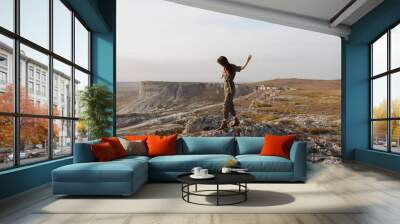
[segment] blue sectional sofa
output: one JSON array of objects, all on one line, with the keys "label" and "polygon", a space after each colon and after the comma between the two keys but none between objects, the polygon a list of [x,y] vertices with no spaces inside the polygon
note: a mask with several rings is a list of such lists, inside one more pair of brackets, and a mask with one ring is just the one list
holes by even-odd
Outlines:
[{"label": "blue sectional sofa", "polygon": [[208,169],[212,172],[217,172],[230,160],[236,160],[241,167],[246,169],[256,177],[256,181],[263,182],[274,182],[278,181],[293,182],[304,182],[306,178],[306,142],[294,142],[290,152],[290,159],[272,156],[258,156],[263,145],[263,137],[184,137],[177,140],[177,155],[152,157],[140,156],[129,156],[121,159],[105,162],[96,162],[89,145],[99,142],[95,141],[75,144],[74,163],[56,169],[52,171],[53,190],[54,194],[80,195],[132,195],[143,185],[147,182],[175,181],[178,175],[189,172],[194,167],[199,166]]}]

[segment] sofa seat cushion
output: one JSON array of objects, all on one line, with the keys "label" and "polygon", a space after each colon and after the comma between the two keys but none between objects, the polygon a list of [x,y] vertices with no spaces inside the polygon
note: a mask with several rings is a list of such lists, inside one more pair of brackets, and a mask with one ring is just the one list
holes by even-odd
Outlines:
[{"label": "sofa seat cushion", "polygon": [[147,168],[147,164],[145,161],[138,159],[123,159],[119,160],[104,162],[100,162],[80,163],[72,164],[57,168],[52,172],[53,176],[53,181],[60,182],[132,182],[132,177],[139,173],[143,172],[143,175],[147,176]]},{"label": "sofa seat cushion", "polygon": [[170,172],[190,172],[193,167],[200,167],[208,169],[214,172],[218,171],[226,164],[228,160],[235,159],[232,155],[212,154],[208,154],[210,155],[204,154],[206,155],[183,155],[165,156],[161,156],[155,157],[149,160],[149,170],[153,172],[157,171]]},{"label": "sofa seat cushion", "polygon": [[114,162],[117,161],[125,161],[130,162],[128,161],[136,160],[146,162],[151,158],[147,156],[131,155],[129,156],[127,156],[123,158],[116,160],[114,160]]},{"label": "sofa seat cushion", "polygon": [[249,155],[240,155],[236,156],[237,161],[238,159],[239,165],[243,168],[247,168],[249,172],[293,172],[293,165],[292,161],[282,157],[272,156]]}]

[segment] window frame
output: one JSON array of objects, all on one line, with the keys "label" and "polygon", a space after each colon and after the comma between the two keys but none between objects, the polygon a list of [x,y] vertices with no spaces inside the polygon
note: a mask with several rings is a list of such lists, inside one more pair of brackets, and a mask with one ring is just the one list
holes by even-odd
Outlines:
[{"label": "window frame", "polygon": [[[14,19],[14,30],[12,31],[0,26],[0,35],[13,39],[13,62],[11,72],[14,80],[14,87],[13,112],[0,112],[0,116],[5,117],[9,116],[13,118],[13,166],[10,167],[0,168],[0,172],[3,171],[45,162],[50,160],[68,157],[73,155],[75,139],[75,123],[80,119],[75,114],[75,109],[73,106],[75,102],[75,90],[74,85],[71,85],[72,101],[71,116],[59,116],[53,115],[53,102],[54,98],[53,89],[53,60],[57,60],[71,67],[71,83],[75,83],[75,69],[87,74],[89,78],[88,86],[92,85],[91,60],[91,41],[92,31],[83,20],[72,8],[65,0],[59,0],[67,9],[71,11],[71,16],[70,21],[72,29],[70,34],[71,36],[71,58],[68,59],[54,52],[54,38],[54,27],[53,0],[48,0],[49,4],[49,45],[48,49],[27,39],[20,35],[20,0],[13,0]],[[48,65],[47,84],[45,88],[48,93],[44,92],[48,97],[48,113],[45,115],[21,113],[20,108],[20,61],[20,47],[21,43],[22,44],[48,56],[49,60]],[[47,140],[49,144],[47,145],[48,157],[40,161],[31,163],[21,164],[20,157],[20,119],[25,117],[30,118],[43,118],[47,119],[48,125],[48,133]],[[54,149],[53,143],[53,120],[65,120],[71,122],[71,152],[69,155],[53,156]],[[88,54],[89,61],[88,70],[75,63],[75,18],[81,23],[88,32],[88,45],[89,49]],[[36,70],[33,70],[34,77],[32,81],[36,84]],[[27,81],[31,79],[29,71],[26,75]],[[41,83],[41,79],[38,79],[39,83]]]},{"label": "window frame", "polygon": [[[391,26],[369,43],[369,105],[369,139],[369,149],[375,151],[385,152],[395,154],[400,154],[400,152],[396,152],[392,151],[392,121],[400,121],[400,117],[392,117],[392,100],[391,96],[392,88],[391,82],[392,76],[400,72],[400,67],[395,68],[391,68],[391,31],[398,26],[400,26],[400,22],[398,21]],[[387,94],[386,117],[384,118],[373,118],[373,92],[374,88],[373,85],[373,81],[382,77],[386,77]],[[387,36],[387,53],[387,60],[386,71],[382,73],[374,75],[373,72],[373,44],[386,34]],[[374,143],[373,122],[377,121],[386,121],[387,129],[386,133],[387,137],[386,142],[386,151],[381,150],[374,148]]]}]

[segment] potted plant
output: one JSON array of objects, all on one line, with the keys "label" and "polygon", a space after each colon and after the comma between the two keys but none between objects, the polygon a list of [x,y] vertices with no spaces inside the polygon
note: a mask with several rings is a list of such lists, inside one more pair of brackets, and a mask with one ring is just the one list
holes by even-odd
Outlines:
[{"label": "potted plant", "polygon": [[113,100],[112,93],[109,88],[104,85],[100,84],[96,84],[85,88],[80,94],[80,100],[79,105],[82,111],[81,115],[81,119],[84,120],[79,124],[85,124],[88,130],[88,138],[92,140],[111,135],[107,130],[111,127],[112,123],[111,119],[110,119],[113,114],[112,110],[113,104]]}]

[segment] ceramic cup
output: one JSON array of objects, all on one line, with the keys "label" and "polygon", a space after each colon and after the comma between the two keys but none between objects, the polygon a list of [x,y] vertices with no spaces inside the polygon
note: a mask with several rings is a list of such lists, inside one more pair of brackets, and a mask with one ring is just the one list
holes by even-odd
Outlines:
[{"label": "ceramic cup", "polygon": [[229,173],[233,170],[231,168],[227,167],[223,167],[221,171],[223,173]]},{"label": "ceramic cup", "polygon": [[208,169],[201,169],[200,172],[200,176],[207,176],[208,174]]},{"label": "ceramic cup", "polygon": [[202,174],[200,173],[202,169],[202,167],[194,167],[191,171],[193,174],[198,176]]}]

